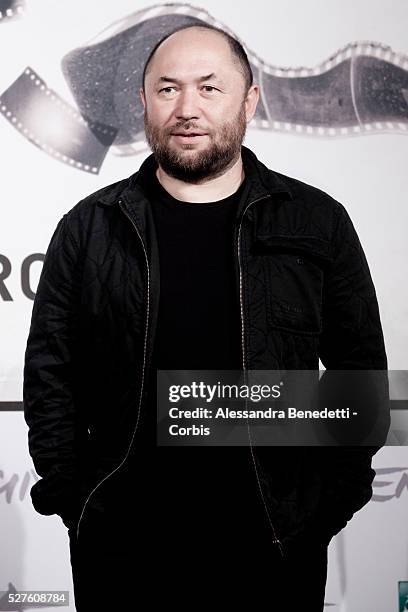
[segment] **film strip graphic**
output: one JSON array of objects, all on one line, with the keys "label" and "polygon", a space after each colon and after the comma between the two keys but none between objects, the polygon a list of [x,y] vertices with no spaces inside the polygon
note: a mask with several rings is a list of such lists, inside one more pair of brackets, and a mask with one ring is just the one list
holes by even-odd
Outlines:
[{"label": "film strip graphic", "polygon": [[[373,42],[355,42],[345,46],[327,60],[313,68],[276,68],[263,64],[256,64],[266,118],[254,118],[253,125],[258,128],[316,136],[347,136],[383,132],[408,134],[408,56],[396,53],[388,46]],[[273,86],[278,78],[282,80],[277,103],[276,96],[278,88]],[[326,82],[326,91],[322,90],[322,82]],[[291,121],[287,120],[289,114],[296,118]],[[305,90],[309,91],[308,96],[304,96]],[[289,99],[289,106],[284,110]]]},{"label": "film strip graphic", "polygon": [[[159,39],[184,25],[209,24],[222,29],[239,40],[246,50],[254,73],[254,81],[260,85],[261,95],[257,110],[250,126],[259,129],[277,131],[315,137],[336,137],[390,132],[408,135],[408,55],[394,52],[390,47],[377,42],[363,41],[348,44],[315,67],[280,67],[267,62],[254,52],[227,26],[213,17],[204,9],[181,3],[171,3],[145,8],[115,22],[82,47],[67,54],[62,61],[63,72],[74,94],[79,108],[97,116],[99,120],[109,123],[109,115],[114,107],[120,129],[111,152],[121,155],[130,155],[139,152],[144,135],[142,106],[123,102],[127,91],[136,92],[141,85],[143,66],[149,52]],[[89,99],[89,87],[81,76],[86,66],[99,88],[94,100],[109,99],[104,112]],[[110,78],[103,81],[98,65],[107,65],[110,57]],[[116,90],[109,89],[111,82]]]},{"label": "film strip graphic", "polygon": [[255,115],[250,124],[253,128],[316,137],[336,137],[390,132],[408,135],[408,55],[394,52],[390,47],[374,42],[360,42],[348,44],[316,67],[285,68],[272,65],[258,56],[224,24],[215,19],[205,10],[187,4],[171,3],[149,7],[131,14],[109,26],[87,44],[68,53],[62,60],[62,70],[75,99],[77,108],[70,107],[58,94],[51,90],[33,69],[29,68],[0,96],[0,112],[24,137],[54,158],[79,170],[97,174],[109,149],[117,156],[132,156],[147,149],[144,130],[143,109],[138,93],[142,83],[143,68],[150,51],[162,37],[185,25],[211,24],[238,38],[246,50],[261,94]]},{"label": "film strip graphic", "polygon": [[0,112],[13,127],[24,137],[43,151],[59,161],[86,172],[98,174],[103,161],[117,133],[116,128],[88,119],[67,103],[55,92],[48,88],[46,84],[32,68],[27,67],[24,71],[10,87],[0,95]]},{"label": "film strip graphic", "polygon": [[25,4],[24,0],[0,0],[0,24],[8,20],[20,17],[25,14]]}]

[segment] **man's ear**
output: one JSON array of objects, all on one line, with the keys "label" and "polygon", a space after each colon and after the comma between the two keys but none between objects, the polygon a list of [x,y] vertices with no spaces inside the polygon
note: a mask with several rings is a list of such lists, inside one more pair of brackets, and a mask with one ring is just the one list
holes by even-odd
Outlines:
[{"label": "man's ear", "polygon": [[145,96],[143,88],[140,88],[139,92],[140,94],[140,96],[144,109],[146,108],[146,103]]},{"label": "man's ear", "polygon": [[254,116],[259,98],[260,92],[259,86],[254,84],[249,89],[246,96],[245,100],[245,104],[246,120],[248,124]]}]

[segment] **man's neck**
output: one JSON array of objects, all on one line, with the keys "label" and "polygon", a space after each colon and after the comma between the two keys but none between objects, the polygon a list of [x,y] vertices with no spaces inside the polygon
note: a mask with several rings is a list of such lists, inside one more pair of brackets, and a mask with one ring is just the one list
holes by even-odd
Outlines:
[{"label": "man's neck", "polygon": [[241,154],[240,154],[236,162],[221,175],[213,179],[197,184],[188,183],[170,176],[158,165],[156,175],[160,183],[169,194],[180,201],[192,203],[201,203],[214,202],[226,198],[236,192],[243,181],[245,176],[244,171]]}]

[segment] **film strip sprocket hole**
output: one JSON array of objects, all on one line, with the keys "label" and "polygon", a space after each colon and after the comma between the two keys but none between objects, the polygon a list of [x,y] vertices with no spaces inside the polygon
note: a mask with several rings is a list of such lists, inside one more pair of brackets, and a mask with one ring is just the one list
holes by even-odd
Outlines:
[{"label": "film strip sprocket hole", "polygon": [[0,0],[0,23],[13,18],[20,17],[24,14],[25,10],[25,4],[24,0]]},{"label": "film strip sprocket hole", "polygon": [[48,87],[35,71],[28,66],[17,79],[0,97],[0,112],[9,122],[16,129],[29,141],[57,160],[83,171],[97,174],[107,153],[117,134],[117,128],[90,120],[64,101],[61,97]]}]

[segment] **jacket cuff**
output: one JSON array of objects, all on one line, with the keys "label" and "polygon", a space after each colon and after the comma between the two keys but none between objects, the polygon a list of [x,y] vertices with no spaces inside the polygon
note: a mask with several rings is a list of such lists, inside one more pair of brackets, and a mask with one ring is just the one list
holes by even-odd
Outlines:
[{"label": "jacket cuff", "polygon": [[77,510],[79,499],[79,491],[76,482],[70,477],[58,473],[41,479],[32,486],[30,493],[34,509],[40,514],[45,515],[50,515],[54,514],[63,515],[73,515]]}]

